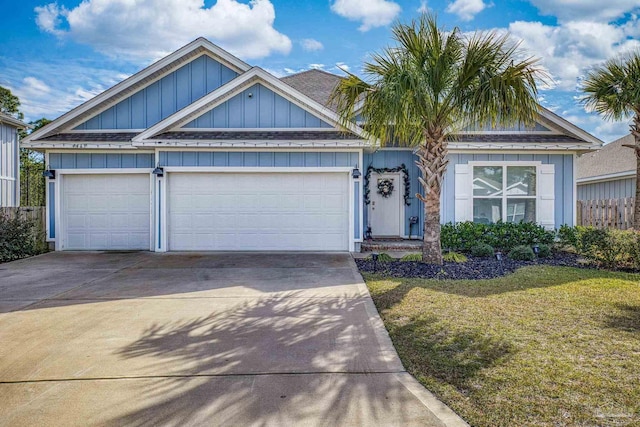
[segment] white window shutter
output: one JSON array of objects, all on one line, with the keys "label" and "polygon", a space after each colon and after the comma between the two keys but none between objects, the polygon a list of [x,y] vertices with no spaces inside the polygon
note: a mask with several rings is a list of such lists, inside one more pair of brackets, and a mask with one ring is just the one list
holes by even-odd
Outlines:
[{"label": "white window shutter", "polygon": [[553,164],[543,164],[539,167],[538,190],[538,215],[537,222],[541,225],[548,229],[555,229],[555,195],[554,182],[555,168]]},{"label": "white window shutter", "polygon": [[454,185],[455,197],[455,222],[472,221],[473,217],[472,181],[472,167],[467,164],[455,164],[455,181]]}]

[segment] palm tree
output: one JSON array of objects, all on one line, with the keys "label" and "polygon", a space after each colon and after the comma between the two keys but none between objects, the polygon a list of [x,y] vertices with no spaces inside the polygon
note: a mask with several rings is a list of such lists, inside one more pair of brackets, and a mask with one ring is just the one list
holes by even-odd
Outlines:
[{"label": "palm tree", "polygon": [[636,187],[634,215],[634,230],[640,230],[640,51],[635,51],[608,61],[602,65],[591,70],[583,82],[582,89],[585,94],[582,100],[586,107],[602,115],[605,119],[618,121],[632,117],[630,128],[631,133],[634,137],[634,144],[623,146],[635,149],[636,161]]},{"label": "palm tree", "polygon": [[356,114],[360,113],[366,129],[381,145],[392,143],[415,148],[423,193],[415,195],[424,205],[423,261],[442,265],[440,237],[440,199],[442,183],[448,160],[448,142],[455,137],[456,132],[471,126],[507,126],[519,123],[533,124],[538,112],[536,79],[545,77],[534,58],[524,57],[516,44],[511,42],[508,36],[489,31],[465,36],[458,27],[450,31],[438,27],[435,16],[425,14],[409,25],[398,23],[392,29],[395,45],[373,55],[372,61],[364,64],[363,71],[367,82],[350,73],[335,88],[332,99],[344,124],[352,122]]}]

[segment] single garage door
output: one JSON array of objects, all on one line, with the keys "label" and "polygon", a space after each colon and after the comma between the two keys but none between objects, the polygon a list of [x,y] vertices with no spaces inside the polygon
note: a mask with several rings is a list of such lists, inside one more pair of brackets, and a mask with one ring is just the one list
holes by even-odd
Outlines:
[{"label": "single garage door", "polygon": [[169,249],[176,251],[211,250],[275,250],[340,251],[348,250],[348,173],[169,173],[168,177]]},{"label": "single garage door", "polygon": [[150,250],[150,178],[148,174],[114,174],[112,175],[64,175],[62,188],[63,244],[64,250]]}]

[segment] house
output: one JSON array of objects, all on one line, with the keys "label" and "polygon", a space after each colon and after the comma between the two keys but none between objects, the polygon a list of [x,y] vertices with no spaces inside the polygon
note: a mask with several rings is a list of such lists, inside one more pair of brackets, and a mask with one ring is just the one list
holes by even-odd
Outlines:
[{"label": "house", "polygon": [[19,138],[18,131],[26,128],[26,125],[21,121],[7,114],[0,112],[0,207],[15,207],[20,205],[20,188],[19,184],[20,162],[20,156],[18,144]]},{"label": "house", "polygon": [[578,201],[634,198],[636,189],[636,157],[632,149],[623,145],[635,145],[634,136],[630,134],[605,145],[600,150],[582,155],[577,160],[577,173]]},{"label": "house", "polygon": [[[340,77],[316,69],[280,79],[229,54],[201,37],[65,114],[25,139],[22,146],[42,151],[46,160],[48,237],[58,250],[84,250],[133,249],[159,251],[259,250],[358,251],[365,236],[421,236],[423,209],[415,194],[421,189],[412,149],[399,147],[378,148],[356,122],[343,129],[327,98]],[[601,141],[545,109],[534,129],[468,130],[450,144],[450,160],[442,196],[442,221],[532,220],[551,228],[575,222],[575,155],[600,146]]]}]

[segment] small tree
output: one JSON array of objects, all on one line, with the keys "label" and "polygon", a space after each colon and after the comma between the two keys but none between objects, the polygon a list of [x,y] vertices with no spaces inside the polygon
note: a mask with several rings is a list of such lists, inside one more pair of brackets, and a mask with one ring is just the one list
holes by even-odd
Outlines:
[{"label": "small tree", "polygon": [[581,100],[588,109],[595,111],[608,120],[621,120],[631,118],[630,131],[634,138],[634,143],[623,146],[634,149],[636,157],[636,187],[634,217],[634,229],[640,230],[640,50],[615,58],[611,59],[602,65],[591,70],[583,82],[582,89],[585,94]]},{"label": "small tree", "polygon": [[18,97],[12,93],[9,89],[0,86],[0,112],[11,115],[16,115],[19,119],[23,119],[23,115],[19,110],[20,105],[20,101]]},{"label": "small tree", "polygon": [[515,43],[511,43],[508,36],[490,32],[465,35],[457,27],[450,31],[439,28],[434,16],[425,14],[408,25],[397,23],[392,30],[396,45],[374,55],[372,62],[364,64],[365,81],[352,74],[338,84],[332,97],[343,123],[351,123],[358,112],[362,115],[367,131],[382,144],[395,143],[416,148],[416,163],[422,174],[420,181],[425,195],[419,193],[415,196],[424,203],[423,261],[442,265],[440,235],[440,198],[442,184],[448,161],[448,144],[458,131],[470,126],[508,126],[521,122],[532,125],[538,112],[536,79],[544,77],[534,58],[523,58]]}]

